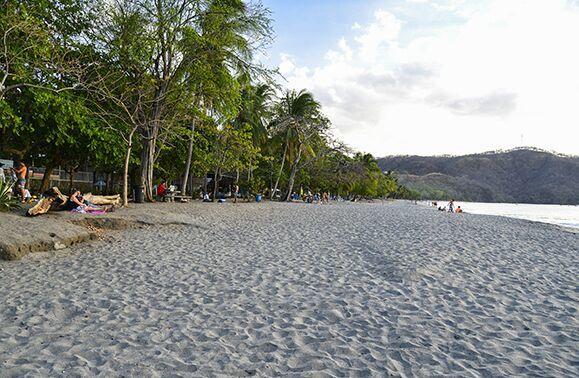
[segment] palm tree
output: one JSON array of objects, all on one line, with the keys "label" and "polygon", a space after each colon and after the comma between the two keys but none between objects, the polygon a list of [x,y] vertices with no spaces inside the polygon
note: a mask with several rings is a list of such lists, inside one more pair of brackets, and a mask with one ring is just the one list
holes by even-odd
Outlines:
[{"label": "palm tree", "polygon": [[268,142],[267,122],[271,114],[271,100],[273,96],[273,89],[267,84],[261,84],[254,86],[248,83],[242,93],[242,100],[240,110],[234,122],[235,125],[239,125],[246,124],[250,126],[252,133],[255,146],[263,146]]},{"label": "palm tree", "polygon": [[[245,75],[241,75],[238,80],[244,87],[241,94],[241,102],[239,112],[233,122],[234,127],[239,128],[248,127],[251,131],[254,146],[264,149],[268,147],[268,121],[271,117],[271,100],[274,93],[272,87],[267,84],[260,84],[256,86],[251,85],[249,77]],[[253,169],[251,169],[251,163],[247,173],[247,180],[251,178]]]},{"label": "palm tree", "polygon": [[276,118],[274,123],[277,133],[285,136],[283,152],[280,167],[272,193],[272,196],[276,193],[283,170],[285,162],[288,158],[291,163],[290,175],[288,181],[288,188],[285,194],[285,200],[289,200],[299,165],[304,153],[311,152],[308,142],[315,128],[311,128],[319,122],[321,105],[316,101],[311,93],[305,90],[298,92],[292,90],[286,92],[284,96],[279,102],[276,107]]}]

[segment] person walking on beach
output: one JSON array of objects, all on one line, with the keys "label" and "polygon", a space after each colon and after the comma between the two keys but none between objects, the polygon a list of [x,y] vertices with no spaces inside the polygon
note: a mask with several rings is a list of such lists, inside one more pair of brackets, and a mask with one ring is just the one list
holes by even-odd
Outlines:
[{"label": "person walking on beach", "polygon": [[454,213],[454,199],[451,199],[448,205],[448,211],[452,213]]},{"label": "person walking on beach", "polygon": [[17,189],[19,190],[21,198],[21,202],[24,203],[26,202],[25,198],[26,194],[25,190],[26,188],[27,169],[26,165],[22,162],[20,161],[16,161],[16,168],[14,168],[14,172],[16,173],[17,177]]}]

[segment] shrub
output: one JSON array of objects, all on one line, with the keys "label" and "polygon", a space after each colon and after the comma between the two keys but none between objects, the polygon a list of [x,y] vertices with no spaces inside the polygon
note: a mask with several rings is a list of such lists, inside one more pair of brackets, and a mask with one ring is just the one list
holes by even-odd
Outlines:
[{"label": "shrub", "polygon": [[4,182],[0,181],[0,211],[8,211],[19,207],[20,206],[19,202],[17,198],[11,195],[11,188],[14,182],[8,181]]}]

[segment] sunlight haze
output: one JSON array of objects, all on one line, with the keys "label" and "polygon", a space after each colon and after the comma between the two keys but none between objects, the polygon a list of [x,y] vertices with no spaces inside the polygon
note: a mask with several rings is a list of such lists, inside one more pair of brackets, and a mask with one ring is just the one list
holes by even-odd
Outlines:
[{"label": "sunlight haze", "polygon": [[278,36],[269,54],[269,65],[278,66],[287,86],[298,89],[307,87],[320,100],[333,123],[336,135],[354,148],[381,156],[395,154],[461,154],[525,146],[532,146],[569,154],[579,154],[578,104],[579,92],[579,55],[574,47],[579,33],[579,2],[566,0],[496,1],[424,0],[386,1],[294,1],[268,0],[263,3],[272,9]]}]

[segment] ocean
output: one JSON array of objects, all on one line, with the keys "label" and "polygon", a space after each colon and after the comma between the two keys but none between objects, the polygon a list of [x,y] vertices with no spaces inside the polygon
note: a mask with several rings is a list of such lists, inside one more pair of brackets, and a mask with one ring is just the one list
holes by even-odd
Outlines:
[{"label": "ocean", "polygon": [[[469,202],[455,201],[455,207],[460,206],[463,211],[467,213],[504,216],[508,217],[553,224],[570,228],[579,229],[579,206],[573,205],[530,204],[504,203],[489,203]],[[442,201],[437,201],[439,206],[447,206],[448,202]]]}]

